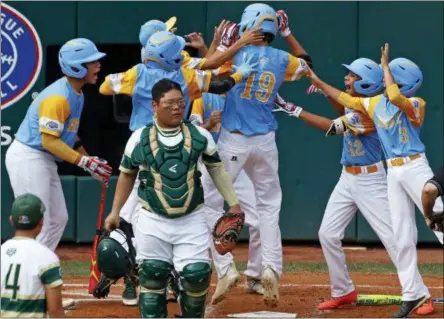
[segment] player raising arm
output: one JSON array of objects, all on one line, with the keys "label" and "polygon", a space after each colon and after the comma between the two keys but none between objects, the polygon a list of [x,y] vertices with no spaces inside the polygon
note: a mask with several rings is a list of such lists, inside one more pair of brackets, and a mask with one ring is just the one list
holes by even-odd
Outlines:
[{"label": "player raising arm", "polygon": [[43,227],[45,207],[42,201],[36,196],[28,192],[17,197],[12,206],[10,221],[15,231],[15,236],[4,243],[1,247],[1,318],[22,317],[44,318],[48,316],[52,318],[65,318],[62,303],[62,282],[59,258],[54,252],[35,240]]},{"label": "player raising arm", "polygon": [[68,220],[68,215],[61,184],[55,161],[66,161],[82,168],[87,171],[95,178],[107,184],[111,175],[111,168],[103,160],[83,154],[77,150],[84,151],[78,138],[77,134],[84,103],[84,96],[82,92],[82,87],[87,84],[95,84],[97,80],[97,75],[100,70],[100,59],[106,55],[98,51],[94,43],[87,39],[80,38],[71,40],[64,44],[59,51],[59,62],[61,69],[65,76],[56,81],[42,91],[29,107],[25,117],[15,135],[15,139],[6,152],[5,163],[15,197],[28,192],[35,194],[42,200],[46,208],[43,228],[39,235],[37,240],[54,251],[59,243]]},{"label": "player raising arm", "polygon": [[[388,169],[387,177],[388,181],[388,196],[393,228],[399,253],[398,258],[398,266],[401,274],[400,279],[403,290],[403,301],[395,317],[402,317],[406,316],[426,302],[424,306],[417,310],[417,314],[428,314],[433,312],[429,291],[424,285],[417,269],[417,257],[416,246],[417,240],[415,222],[415,204],[422,212],[421,197],[422,190],[425,184],[433,175],[425,155],[425,147],[419,136],[424,117],[425,100],[413,96],[421,85],[423,77],[420,69],[412,61],[402,58],[395,59],[388,64],[388,45],[381,49],[381,65],[383,69],[385,90],[383,94],[368,98],[353,97],[332,87],[319,79],[313,71],[309,72],[309,76],[314,85],[319,88],[330,97],[345,107],[366,112],[374,122],[384,153]],[[442,211],[442,201],[438,199],[435,205],[436,211]],[[443,233],[434,232],[439,241],[443,244]]]},{"label": "player raising arm", "polygon": [[[281,110],[304,121],[308,124],[326,132],[326,135],[343,134],[343,142],[341,163],[343,167],[341,175],[329,199],[319,231],[319,238],[329,270],[331,287],[331,299],[317,305],[318,310],[331,310],[346,304],[356,303],[358,292],[354,286],[346,267],[346,259],[341,243],[346,228],[359,210],[381,240],[395,266],[397,265],[397,251],[391,223],[387,194],[387,182],[385,170],[383,164],[383,154],[374,124],[367,114],[345,109],[346,114],[334,120],[313,114],[304,110],[300,107],[285,101],[278,96],[276,103]],[[359,96],[364,97],[378,95],[383,89],[383,70],[373,61],[366,58],[359,58],[349,65],[343,64],[348,73],[345,77],[346,92],[352,96]],[[342,111],[338,109],[339,113],[345,112],[342,106]]]}]

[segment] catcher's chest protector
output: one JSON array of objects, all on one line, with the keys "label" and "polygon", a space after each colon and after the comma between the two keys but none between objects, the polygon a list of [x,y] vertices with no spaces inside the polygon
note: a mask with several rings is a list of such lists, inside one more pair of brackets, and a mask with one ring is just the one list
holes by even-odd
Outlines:
[{"label": "catcher's chest protector", "polygon": [[197,168],[197,163],[200,156],[206,148],[207,144],[206,138],[191,124],[183,122],[182,127],[183,140],[177,145],[173,147],[168,147],[159,141],[156,127],[151,125],[144,129],[141,135],[141,149],[144,158],[144,162],[149,166],[149,170],[141,170],[139,174],[139,178],[141,182],[139,189],[139,196],[149,207],[152,212],[172,218],[180,217],[194,211],[199,205],[203,204],[203,190],[200,179],[201,174]]}]

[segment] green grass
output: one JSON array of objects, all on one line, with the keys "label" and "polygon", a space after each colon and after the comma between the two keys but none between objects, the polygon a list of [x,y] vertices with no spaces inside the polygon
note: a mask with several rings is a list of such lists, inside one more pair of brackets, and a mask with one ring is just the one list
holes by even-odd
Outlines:
[{"label": "green grass", "polygon": [[[351,273],[363,273],[386,274],[396,274],[396,269],[392,264],[384,263],[354,263],[348,264],[348,268]],[[84,277],[89,276],[89,271],[90,261],[62,261],[63,278]],[[291,262],[289,263],[284,263],[284,272],[292,273],[299,272],[320,273],[322,272],[327,273],[328,271],[327,264],[323,262],[317,263],[303,263]],[[443,277],[443,265],[440,263],[426,263],[424,264],[419,264],[419,269],[422,275]],[[246,269],[246,262],[241,262],[237,264],[238,270],[242,271]]]}]

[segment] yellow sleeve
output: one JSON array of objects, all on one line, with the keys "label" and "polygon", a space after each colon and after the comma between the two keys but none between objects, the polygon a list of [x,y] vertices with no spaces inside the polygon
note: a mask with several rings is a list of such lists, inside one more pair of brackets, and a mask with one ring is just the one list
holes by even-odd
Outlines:
[{"label": "yellow sleeve", "polygon": [[195,100],[194,100],[192,108],[191,113],[189,120],[197,125],[201,125],[203,124],[204,112],[204,106],[203,99],[202,97]]},{"label": "yellow sleeve", "polygon": [[194,58],[190,57],[188,53],[183,51],[182,50],[182,54],[184,58],[182,65],[182,67],[192,69],[198,69],[200,70],[204,64],[205,64],[206,60],[205,58]]},{"label": "yellow sleeve", "polygon": [[354,111],[355,112],[350,112],[340,117],[340,118],[346,126],[352,133],[354,135],[367,135],[375,131],[375,127],[372,121],[369,116],[365,113]]},{"label": "yellow sleeve", "polygon": [[137,66],[134,67],[126,71],[121,73],[111,74],[106,77],[99,90],[101,94],[106,95],[120,94],[124,94],[130,96],[132,96],[135,85],[137,78]]},{"label": "yellow sleeve", "polygon": [[307,63],[302,59],[292,56],[294,55],[288,54],[289,60],[284,78],[284,81],[293,81],[301,79],[306,73],[308,69],[307,67]]},{"label": "yellow sleeve", "polygon": [[195,100],[201,97],[203,92],[208,92],[211,79],[212,75],[210,71],[192,70],[193,69],[182,68],[182,74],[183,74],[188,91],[188,95],[191,101]]},{"label": "yellow sleeve", "polygon": [[46,97],[40,104],[39,107],[39,130],[40,132],[52,135],[58,137],[61,135],[64,129],[65,122],[70,114],[70,106],[69,102],[66,97],[58,95]]},{"label": "yellow sleeve", "polygon": [[228,76],[232,74],[233,72],[233,59],[230,59],[217,69],[213,70],[212,69],[212,73],[217,76]]},{"label": "yellow sleeve", "polygon": [[345,107],[354,110],[363,112],[367,112],[366,111],[364,104],[364,99],[359,97],[353,97],[350,95],[344,92],[342,92],[339,97],[338,102]]},{"label": "yellow sleeve", "polygon": [[422,125],[424,119],[426,102],[423,99],[415,97],[410,99],[401,94],[397,84],[391,84],[387,89],[387,95],[390,102],[397,107],[403,112],[405,113],[407,117],[413,125],[417,127]]},{"label": "yellow sleeve", "polygon": [[64,142],[60,138],[53,135],[42,133],[42,146],[49,152],[64,161],[68,162],[72,164],[76,164],[81,160],[82,155],[74,150],[70,147]]}]

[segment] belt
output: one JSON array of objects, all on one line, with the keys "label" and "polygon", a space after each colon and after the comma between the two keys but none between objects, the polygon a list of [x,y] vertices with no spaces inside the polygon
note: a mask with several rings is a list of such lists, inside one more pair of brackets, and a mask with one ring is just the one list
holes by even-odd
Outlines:
[{"label": "belt", "polygon": [[400,157],[387,160],[387,165],[390,166],[401,166],[413,160],[420,158],[422,155],[419,153],[414,155],[405,157]]},{"label": "belt", "polygon": [[367,173],[374,173],[378,171],[378,166],[376,165],[371,165],[367,166],[345,166],[346,173],[347,172],[351,174],[356,175]]}]

